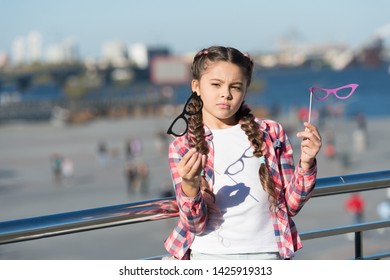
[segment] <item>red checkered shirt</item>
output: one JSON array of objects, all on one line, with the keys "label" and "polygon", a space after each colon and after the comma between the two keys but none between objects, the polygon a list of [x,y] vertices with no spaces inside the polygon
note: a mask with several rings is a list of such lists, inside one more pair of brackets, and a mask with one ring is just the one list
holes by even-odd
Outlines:
[{"label": "red checkered shirt", "polygon": [[[272,213],[274,233],[281,258],[286,259],[292,258],[297,250],[301,248],[302,244],[295,225],[291,217],[295,216],[310,197],[315,186],[317,171],[316,163],[310,170],[303,170],[299,164],[295,167],[294,163],[292,146],[281,125],[275,121],[256,119],[263,134],[264,145],[263,150],[271,174],[276,185],[277,197],[277,207]],[[189,259],[191,245],[196,235],[201,234],[205,230],[208,216],[206,203],[200,191],[195,197],[191,198],[184,194],[181,187],[181,178],[178,173],[177,166],[179,162],[189,149],[189,144],[186,135],[175,139],[169,146],[169,164],[176,195],[176,199],[179,212],[179,218],[177,226],[165,241],[164,246],[171,255],[178,259]],[[206,179],[211,191],[214,178],[213,164],[214,158],[213,137],[211,131],[205,126],[205,135],[209,148],[209,153],[205,170]]]}]

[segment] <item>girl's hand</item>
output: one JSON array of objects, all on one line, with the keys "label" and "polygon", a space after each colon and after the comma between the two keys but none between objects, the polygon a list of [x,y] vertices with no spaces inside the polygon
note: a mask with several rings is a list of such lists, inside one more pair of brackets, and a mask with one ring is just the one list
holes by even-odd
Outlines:
[{"label": "girl's hand", "polygon": [[302,138],[301,145],[301,167],[305,170],[309,170],[312,166],[319,151],[322,145],[321,138],[320,134],[316,126],[307,122],[304,123],[305,130],[297,133],[297,137]]},{"label": "girl's hand", "polygon": [[204,167],[206,163],[206,155],[202,155],[201,153],[197,152],[195,148],[191,148],[183,157],[180,161],[177,167],[179,175],[182,179],[182,187],[183,191],[187,196],[192,197],[196,196],[199,191],[201,176],[201,172]]}]

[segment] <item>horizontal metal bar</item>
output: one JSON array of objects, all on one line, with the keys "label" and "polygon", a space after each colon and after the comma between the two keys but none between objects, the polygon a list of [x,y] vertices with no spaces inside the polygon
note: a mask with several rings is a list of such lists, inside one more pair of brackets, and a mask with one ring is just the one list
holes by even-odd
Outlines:
[{"label": "horizontal metal bar", "polygon": [[175,200],[171,199],[159,199],[147,201],[104,207],[71,212],[23,219],[8,221],[0,223],[0,245],[61,235],[86,231],[116,226],[141,222],[165,219],[178,216]]},{"label": "horizontal metal bar", "polygon": [[[50,215],[16,220],[10,221],[0,222],[0,245],[61,235],[86,231],[122,225],[170,218],[178,216],[178,208],[174,197],[153,200],[103,207]],[[389,187],[390,185],[390,170],[324,178],[319,178],[312,197],[314,197],[359,191],[365,191]]]},{"label": "horizontal metal bar", "polygon": [[363,255],[362,260],[378,260],[386,258],[390,258],[390,252],[385,252],[383,253],[373,254],[364,256]]},{"label": "horizontal metal bar", "polygon": [[390,187],[390,170],[383,170],[385,171],[380,171],[364,173],[348,175],[322,178],[317,179],[317,183],[313,193],[313,197],[317,197],[335,195],[339,194],[355,192],[364,191],[368,191]]},{"label": "horizontal metal bar", "polygon": [[327,237],[344,234],[356,232],[362,232],[381,228],[390,227],[390,220],[385,220],[383,221],[379,221],[364,223],[345,226],[338,227],[334,228],[330,228],[319,230],[304,232],[300,234],[300,236],[302,240],[306,240],[320,238]]}]

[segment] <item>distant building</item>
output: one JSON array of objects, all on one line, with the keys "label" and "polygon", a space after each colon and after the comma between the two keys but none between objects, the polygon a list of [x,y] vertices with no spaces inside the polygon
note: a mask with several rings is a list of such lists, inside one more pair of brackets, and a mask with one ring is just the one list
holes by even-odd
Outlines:
[{"label": "distant building", "polygon": [[123,67],[129,65],[128,54],[126,47],[124,43],[120,41],[108,41],[103,44],[102,49],[102,61],[106,63],[109,63],[115,67]]},{"label": "distant building", "polygon": [[188,84],[191,78],[190,71],[191,67],[189,63],[182,57],[168,56],[157,56],[152,59],[150,65],[150,79],[153,84],[165,85],[169,85]]},{"label": "distant building", "polygon": [[29,63],[40,62],[42,59],[42,43],[43,39],[40,33],[35,31],[31,31],[27,36],[18,36],[13,42],[11,48],[12,60],[13,64],[19,65]]},{"label": "distant building", "polygon": [[138,43],[137,44],[133,44],[128,47],[128,51],[129,59],[135,66],[141,69],[145,69],[147,68],[149,63],[148,60],[148,52],[146,44]]},{"label": "distant building", "polygon": [[383,52],[384,54],[383,39],[379,37],[375,38],[367,43],[358,54],[358,60],[362,65],[371,67],[376,66],[382,65],[384,61]]},{"label": "distant building", "polygon": [[7,65],[8,67],[9,62],[9,58],[7,53],[3,52],[0,52],[0,69],[5,68]]},{"label": "distant building", "polygon": [[64,63],[77,61],[79,58],[77,45],[75,44],[73,40],[69,39],[65,39],[62,43],[50,45],[47,50],[46,55],[46,59],[48,63]]},{"label": "distant building", "polygon": [[128,51],[129,49],[129,57],[130,61],[132,61],[135,66],[141,69],[148,69],[153,58],[158,57],[165,56],[169,56],[171,53],[168,47],[162,46],[155,46],[151,47],[141,43],[136,43],[138,44],[133,44],[129,46]]},{"label": "distant building", "polygon": [[35,31],[33,31],[28,34],[26,41],[26,44],[29,62],[33,63],[36,62],[40,62],[42,59],[42,37],[40,33]]},{"label": "distant building", "polygon": [[13,41],[11,49],[13,63],[17,65],[24,64],[26,60],[26,49],[25,40],[23,37],[19,36]]},{"label": "distant building", "polygon": [[148,45],[137,43],[139,44],[134,44],[129,46],[128,51],[129,49],[129,59],[134,67],[135,78],[138,80],[144,80],[151,81],[151,64],[154,58],[159,57],[168,57],[171,53],[169,48],[164,46],[146,46]]}]

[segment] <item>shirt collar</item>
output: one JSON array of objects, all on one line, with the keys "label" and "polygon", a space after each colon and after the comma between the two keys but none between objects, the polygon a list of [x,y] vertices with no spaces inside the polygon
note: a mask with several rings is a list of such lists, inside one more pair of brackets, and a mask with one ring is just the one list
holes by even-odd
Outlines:
[{"label": "shirt collar", "polygon": [[[204,123],[205,135],[204,133],[206,140],[211,140],[213,139],[213,135],[211,129],[205,124]],[[259,123],[260,127],[260,130],[264,132],[265,132],[267,127],[265,126],[267,126],[265,122],[258,119],[255,120]]]}]

